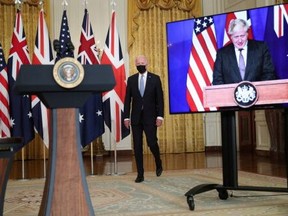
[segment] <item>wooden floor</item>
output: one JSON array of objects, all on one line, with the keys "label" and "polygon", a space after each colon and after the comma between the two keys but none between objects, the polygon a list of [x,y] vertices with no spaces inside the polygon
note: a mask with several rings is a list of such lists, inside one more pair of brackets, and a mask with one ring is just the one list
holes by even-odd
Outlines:
[{"label": "wooden floor", "polygon": [[[97,156],[91,157],[89,154],[83,157],[84,166],[87,175],[118,175],[131,172],[136,172],[136,168],[133,155],[117,154],[116,160],[112,151],[111,155],[96,157]],[[170,154],[162,154],[161,156],[164,170],[190,169],[215,168],[222,168],[222,160],[221,153],[210,152],[208,153],[203,152],[201,153],[192,153]],[[283,155],[265,156],[258,156],[255,154],[245,152],[247,153],[238,153],[238,170],[273,176],[286,178],[287,176],[286,160]],[[31,160],[23,161],[14,161],[10,175],[10,179],[21,179],[42,178],[46,177],[47,169],[47,161],[39,160]],[[154,160],[152,155],[144,155],[144,163],[145,171],[154,171],[155,167]]]}]

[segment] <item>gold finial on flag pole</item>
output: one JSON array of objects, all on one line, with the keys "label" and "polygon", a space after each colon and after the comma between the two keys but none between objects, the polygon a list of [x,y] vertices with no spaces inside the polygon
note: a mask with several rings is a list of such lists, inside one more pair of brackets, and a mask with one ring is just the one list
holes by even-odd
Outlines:
[{"label": "gold finial on flag pole", "polygon": [[66,8],[68,5],[68,4],[67,0],[63,0],[62,4],[64,8],[65,10]]},{"label": "gold finial on flag pole", "polygon": [[44,0],[39,0],[39,5],[42,10],[44,6]]},{"label": "gold finial on flag pole", "polygon": [[21,8],[22,2],[23,4],[22,0],[15,0],[15,4],[17,9],[20,10]]},{"label": "gold finial on flag pole", "polygon": [[112,9],[114,10],[116,5],[116,4],[115,0],[111,0]]},{"label": "gold finial on flag pole", "polygon": [[85,8],[87,8],[88,2],[87,0],[83,0],[83,4]]}]

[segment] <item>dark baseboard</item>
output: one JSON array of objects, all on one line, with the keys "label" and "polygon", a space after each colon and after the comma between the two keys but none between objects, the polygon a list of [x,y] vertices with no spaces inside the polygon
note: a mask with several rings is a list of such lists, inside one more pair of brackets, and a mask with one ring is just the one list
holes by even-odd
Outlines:
[{"label": "dark baseboard", "polygon": [[256,155],[259,156],[269,157],[271,153],[270,151],[259,150],[255,150]]},{"label": "dark baseboard", "polygon": [[[117,150],[117,155],[121,156],[125,155],[123,156],[128,156],[133,155],[133,151],[131,150]],[[108,156],[114,155],[114,151],[112,150],[110,151],[106,151],[106,154],[104,155],[110,155]]]},{"label": "dark baseboard", "polygon": [[[94,153],[94,155],[92,156],[101,157],[112,156],[114,155],[114,151],[112,150],[105,151],[107,150],[105,150],[100,153]],[[117,150],[117,155],[120,156],[128,156],[133,155],[133,151],[131,150]],[[86,152],[82,152],[84,157],[90,157],[91,155],[90,151],[84,151]]]},{"label": "dark baseboard", "polygon": [[221,152],[222,150],[222,146],[206,146],[205,148],[205,152]]},{"label": "dark baseboard", "polygon": [[283,159],[284,161],[285,157],[285,153],[281,152],[269,151],[259,150],[255,150],[255,152],[257,156],[270,157],[275,159],[279,158],[277,159]]}]

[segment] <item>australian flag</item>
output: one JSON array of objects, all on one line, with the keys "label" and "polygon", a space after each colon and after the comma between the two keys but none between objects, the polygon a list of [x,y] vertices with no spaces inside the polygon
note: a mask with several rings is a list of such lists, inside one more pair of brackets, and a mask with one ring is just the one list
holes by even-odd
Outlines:
[{"label": "australian flag", "polygon": [[16,18],[15,23],[9,55],[8,62],[8,76],[9,88],[10,104],[11,130],[11,136],[16,137],[23,137],[23,145],[27,144],[33,139],[35,135],[32,115],[31,108],[31,101],[29,95],[16,95],[13,90],[16,79],[20,68],[22,64],[30,64],[29,54],[24,29],[20,10],[17,10]]},{"label": "australian flag", "polygon": [[288,4],[284,4],[282,5],[277,5],[268,8],[268,12],[266,26],[265,36],[265,40],[270,49],[270,51],[278,78],[283,79],[288,79],[287,67],[288,69],[288,56],[287,58],[288,50],[288,17]]},{"label": "australian flag", "polygon": [[[96,94],[91,96],[85,104],[79,111],[79,116],[81,139],[81,143],[83,147],[90,143],[98,137],[104,133],[104,122],[102,104],[102,94]],[[97,49],[95,41],[93,32],[89,18],[89,14],[87,9],[85,9],[84,14],[80,39],[80,45],[78,53],[78,61],[82,64],[99,64]]]}]

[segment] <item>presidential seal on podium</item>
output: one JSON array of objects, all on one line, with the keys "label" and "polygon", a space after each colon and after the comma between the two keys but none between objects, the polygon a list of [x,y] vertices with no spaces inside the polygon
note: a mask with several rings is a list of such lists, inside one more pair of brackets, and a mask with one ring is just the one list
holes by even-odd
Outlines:
[{"label": "presidential seal on podium", "polygon": [[53,75],[54,79],[57,83],[59,85],[65,88],[73,88],[79,85],[82,81],[84,77],[84,70],[82,65],[75,59],[70,57],[66,57],[64,58],[59,60],[54,66],[53,71]]}]

